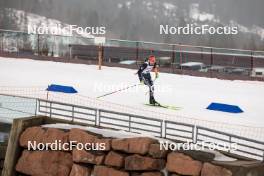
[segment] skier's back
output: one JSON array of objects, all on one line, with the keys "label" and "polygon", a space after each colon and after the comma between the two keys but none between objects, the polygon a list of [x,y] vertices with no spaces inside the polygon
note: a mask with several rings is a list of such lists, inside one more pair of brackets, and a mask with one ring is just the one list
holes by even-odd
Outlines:
[{"label": "skier's back", "polygon": [[153,70],[155,73],[155,77],[158,78],[158,72],[156,60],[155,56],[151,55],[140,67],[137,73],[140,81],[142,82],[149,87],[149,103],[152,105],[159,105],[159,103],[155,100],[154,95],[154,84],[150,74]]}]

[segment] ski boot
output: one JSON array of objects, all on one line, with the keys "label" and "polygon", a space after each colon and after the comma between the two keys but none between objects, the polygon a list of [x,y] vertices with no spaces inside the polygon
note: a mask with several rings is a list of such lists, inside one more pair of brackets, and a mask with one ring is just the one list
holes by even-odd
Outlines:
[{"label": "ski boot", "polygon": [[151,96],[149,101],[150,105],[156,106],[160,106],[160,103],[157,102],[153,96]]}]

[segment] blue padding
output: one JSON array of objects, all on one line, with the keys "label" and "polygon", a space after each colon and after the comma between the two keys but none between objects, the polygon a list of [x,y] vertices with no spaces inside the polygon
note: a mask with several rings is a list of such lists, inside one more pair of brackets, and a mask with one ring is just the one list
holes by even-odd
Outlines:
[{"label": "blue padding", "polygon": [[231,113],[242,113],[243,111],[239,106],[233,105],[224,104],[218,103],[212,103],[206,108],[209,110],[219,111]]},{"label": "blue padding", "polygon": [[52,84],[51,86],[50,84],[46,90],[49,91],[57,92],[68,93],[78,93],[77,90],[76,91],[73,87],[69,86],[65,86]]}]

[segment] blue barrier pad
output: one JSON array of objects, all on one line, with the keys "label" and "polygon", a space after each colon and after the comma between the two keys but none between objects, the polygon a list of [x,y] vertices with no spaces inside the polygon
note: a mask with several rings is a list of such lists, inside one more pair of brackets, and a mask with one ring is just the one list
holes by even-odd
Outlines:
[{"label": "blue barrier pad", "polygon": [[234,113],[240,113],[244,112],[239,106],[233,105],[224,104],[218,103],[212,103],[206,108],[209,110],[219,111],[223,112]]},{"label": "blue barrier pad", "polygon": [[52,84],[51,86],[50,84],[46,90],[49,91],[57,92],[66,93],[78,93],[77,90],[70,86],[65,86]]}]

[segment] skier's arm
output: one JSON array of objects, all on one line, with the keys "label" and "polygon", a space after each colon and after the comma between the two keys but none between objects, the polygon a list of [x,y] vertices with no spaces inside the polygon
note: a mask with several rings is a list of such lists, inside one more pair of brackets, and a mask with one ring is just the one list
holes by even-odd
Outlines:
[{"label": "skier's arm", "polygon": [[142,81],[142,74],[143,70],[147,67],[147,63],[143,63],[140,67],[137,73],[140,81]]}]

